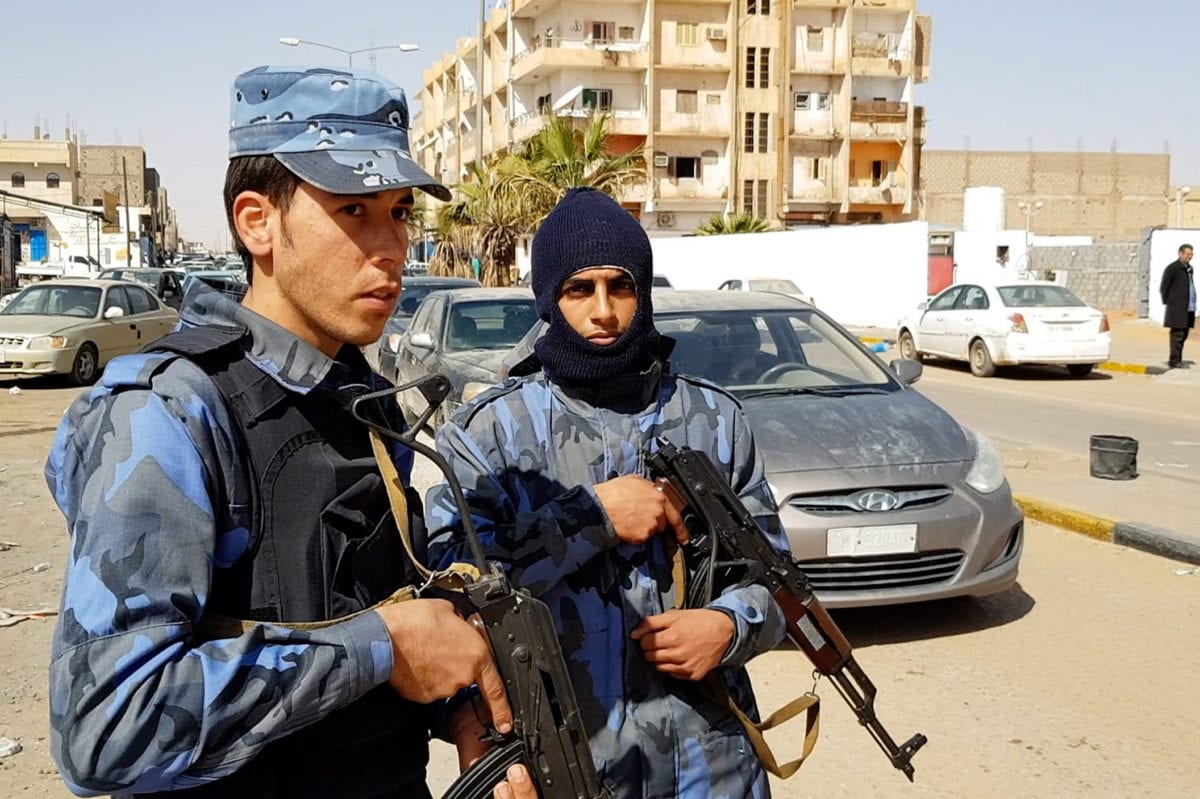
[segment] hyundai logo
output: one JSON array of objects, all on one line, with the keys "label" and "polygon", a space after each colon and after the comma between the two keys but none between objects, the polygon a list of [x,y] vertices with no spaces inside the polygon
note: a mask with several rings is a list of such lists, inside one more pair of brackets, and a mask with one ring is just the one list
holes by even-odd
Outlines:
[{"label": "hyundai logo", "polygon": [[870,512],[884,512],[896,509],[900,504],[900,499],[895,493],[885,490],[862,491],[855,499],[856,503],[862,510]]}]

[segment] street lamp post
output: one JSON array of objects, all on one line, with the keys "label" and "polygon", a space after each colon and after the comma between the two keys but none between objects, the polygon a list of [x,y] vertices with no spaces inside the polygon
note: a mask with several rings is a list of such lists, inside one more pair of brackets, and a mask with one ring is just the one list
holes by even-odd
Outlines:
[{"label": "street lamp post", "polygon": [[1024,226],[1024,242],[1025,250],[1024,271],[1027,275],[1030,271],[1031,254],[1030,237],[1031,218],[1042,209],[1044,203],[1040,200],[1033,203],[1022,201],[1017,203],[1018,209],[1024,212],[1025,219]]},{"label": "street lamp post", "polygon": [[1183,212],[1183,203],[1184,199],[1190,192],[1190,185],[1177,188],[1175,197],[1176,215],[1176,228],[1182,228]]},{"label": "street lamp post", "polygon": [[296,47],[302,44],[319,47],[336,51],[346,55],[348,59],[348,66],[353,66],[353,55],[361,53],[389,49],[395,49],[404,52],[411,52],[419,49],[418,45],[409,43],[382,45],[351,50],[341,48],[318,42],[292,37],[281,37],[278,41],[285,46]]}]

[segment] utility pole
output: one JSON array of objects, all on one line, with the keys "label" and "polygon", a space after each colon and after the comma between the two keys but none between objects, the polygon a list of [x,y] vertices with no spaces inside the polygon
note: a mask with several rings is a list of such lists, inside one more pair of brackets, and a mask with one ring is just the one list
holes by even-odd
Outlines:
[{"label": "utility pole", "polygon": [[128,179],[126,161],[126,157],[122,155],[122,167],[124,191],[125,209],[126,245],[126,256],[127,268],[131,267],[131,232],[129,202]]},{"label": "utility pole", "polygon": [[477,92],[476,123],[476,162],[481,172],[484,166],[483,157],[483,147],[484,137],[483,133],[484,71],[484,40],[486,20],[486,0],[480,0],[479,7],[479,29],[477,47],[476,74]]}]

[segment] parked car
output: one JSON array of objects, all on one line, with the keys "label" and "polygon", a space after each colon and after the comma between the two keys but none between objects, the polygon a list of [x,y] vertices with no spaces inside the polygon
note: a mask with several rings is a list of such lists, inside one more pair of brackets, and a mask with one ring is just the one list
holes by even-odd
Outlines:
[{"label": "parked car", "polygon": [[816,302],[811,296],[801,291],[794,282],[788,279],[764,277],[747,279],[739,278],[727,280],[719,286],[717,290],[732,291],[746,291],[773,292],[788,295],[814,306]]},{"label": "parked car", "polygon": [[188,270],[183,284],[185,293],[193,281],[203,282],[209,286],[239,299],[244,296],[248,288],[244,271],[229,269]]},{"label": "parked car", "polygon": [[142,285],[128,281],[93,279],[62,279],[42,282],[24,288],[0,312],[0,377],[25,377],[64,373],[79,386],[94,382],[103,366],[114,357],[136,351],[173,330],[178,321],[178,313],[164,304]]},{"label": "parked car", "polygon": [[431,292],[448,289],[478,287],[482,285],[479,281],[471,278],[418,276],[404,276],[402,283],[401,293],[396,306],[379,340],[373,348],[368,348],[367,356],[380,374],[390,377],[395,373],[395,360],[401,336],[405,331],[422,300]]},{"label": "parked car", "polygon": [[[443,373],[450,379],[451,393],[432,422],[439,424],[472,394],[463,395],[468,383],[475,383],[479,389],[494,382],[501,359],[538,320],[533,294],[529,289],[515,288],[465,288],[432,292],[422,301],[407,331],[400,337],[393,374],[383,373],[395,379],[397,384],[414,380],[426,374]],[[416,392],[401,392],[400,401],[411,420],[425,409]]]},{"label": "parked car", "polygon": [[1072,377],[1087,377],[1095,366],[1110,359],[1111,335],[1107,315],[1083,302],[1064,286],[1044,281],[1022,281],[994,286],[964,283],[952,285],[899,322],[897,343],[903,357],[917,359],[928,355],[968,362],[973,375],[991,377],[1000,365],[1033,364],[1064,365]]},{"label": "parked car", "polygon": [[[899,358],[888,366],[836,322],[808,304],[782,294],[676,290],[655,296],[655,325],[660,332],[676,341],[669,361],[674,372],[699,376],[724,387],[741,400],[754,433],[793,553],[802,564],[822,601],[833,607],[880,605],[1000,592],[1015,583],[1023,542],[1023,514],[1013,501],[998,452],[987,439],[961,426],[944,410],[909,385],[921,377],[920,363]],[[501,374],[519,374],[532,367],[529,356],[544,324],[539,322],[503,360]]]},{"label": "parked car", "polygon": [[165,304],[177,310],[181,307],[183,293],[182,282],[177,272],[169,269],[149,268],[118,268],[104,270],[98,275],[98,279],[129,280],[137,282],[147,287]]},{"label": "parked car", "polygon": [[652,279],[652,288],[665,288],[669,289],[674,287],[666,275],[658,274],[653,274]]}]

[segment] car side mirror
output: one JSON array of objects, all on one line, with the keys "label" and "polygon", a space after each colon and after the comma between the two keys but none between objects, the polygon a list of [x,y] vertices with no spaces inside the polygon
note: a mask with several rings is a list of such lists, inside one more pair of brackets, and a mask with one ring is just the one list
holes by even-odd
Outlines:
[{"label": "car side mirror", "polygon": [[928,301],[922,302],[918,304],[917,309],[921,311],[927,310],[928,306]]},{"label": "car side mirror", "polygon": [[422,349],[434,349],[434,343],[433,338],[430,333],[422,331],[409,335],[409,343],[411,347]]},{"label": "car side mirror", "polygon": [[912,359],[900,358],[892,361],[889,365],[899,380],[906,384],[910,385],[918,381],[923,373],[923,363]]},{"label": "car side mirror", "polygon": [[115,319],[124,316],[124,312],[123,308],[117,306],[113,306],[106,309],[103,314],[103,318],[107,320]]}]

